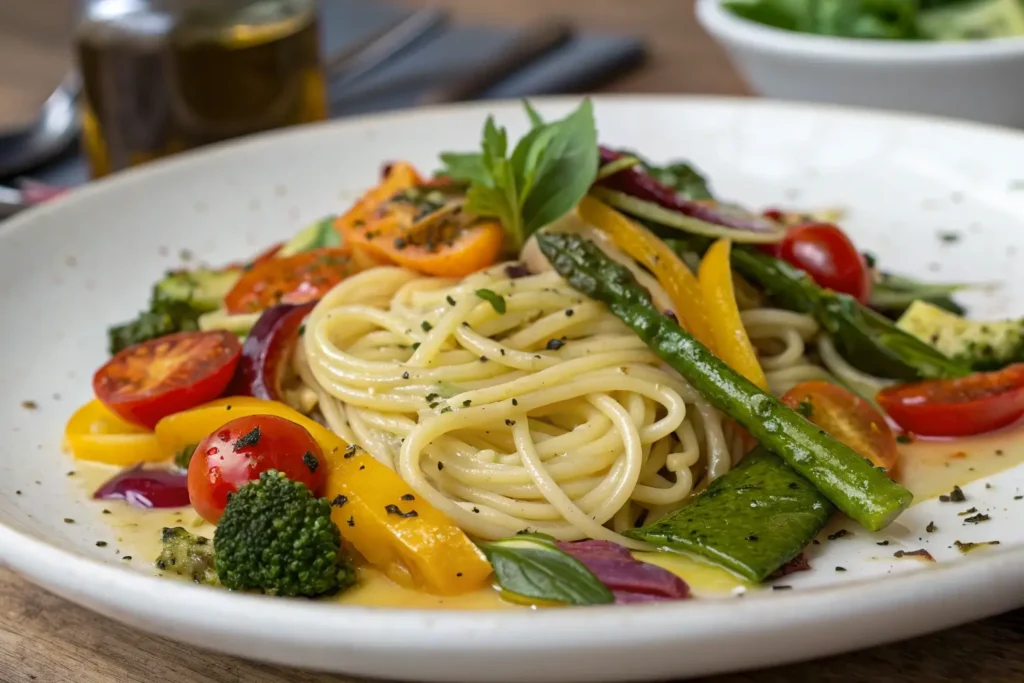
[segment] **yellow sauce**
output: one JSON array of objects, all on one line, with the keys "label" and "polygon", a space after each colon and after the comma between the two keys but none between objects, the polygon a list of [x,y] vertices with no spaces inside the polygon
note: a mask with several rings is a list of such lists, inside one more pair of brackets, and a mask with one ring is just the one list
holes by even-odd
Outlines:
[{"label": "yellow sauce", "polygon": [[[901,459],[896,478],[914,494],[916,503],[946,493],[954,487],[1010,469],[1024,461],[1024,426],[992,434],[955,440],[920,440],[900,446]],[[112,527],[120,554],[134,556],[133,566],[159,574],[152,562],[160,553],[160,530],[167,526],[183,526],[197,534],[212,537],[214,528],[190,509],[154,510],[144,511],[116,501],[96,503],[96,514]],[[468,610],[519,609],[524,607],[503,600],[495,587],[456,596],[437,596],[401,587],[371,567],[360,567],[359,585],[334,599],[339,603],[362,606]],[[749,585],[732,573],[689,555],[647,552],[637,552],[636,557],[671,571],[686,581],[694,595],[701,598],[727,596]],[[76,477],[70,479],[78,489],[73,495],[88,496],[105,481],[117,472],[116,468],[76,461]],[[102,509],[110,510],[111,514],[103,515]]]},{"label": "yellow sauce", "polygon": [[954,486],[962,486],[976,480],[1007,470],[1024,462],[1024,424],[1010,429],[979,436],[949,440],[930,440],[920,439],[900,447],[901,456],[896,475],[896,480],[914,494],[916,503],[951,491]]}]

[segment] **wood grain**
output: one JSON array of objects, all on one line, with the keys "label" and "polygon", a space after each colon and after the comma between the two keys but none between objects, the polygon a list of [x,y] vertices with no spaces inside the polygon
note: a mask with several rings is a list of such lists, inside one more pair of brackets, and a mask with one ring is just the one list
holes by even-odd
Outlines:
[{"label": "wood grain", "polygon": [[[109,683],[232,683],[238,681],[258,683],[356,683],[350,678],[310,673],[226,657],[146,635],[82,609],[29,584],[8,571],[0,569],[0,683],[44,682]],[[630,33],[646,38],[651,52],[647,65],[607,89],[622,92],[694,92],[743,95],[746,91],[718,48],[693,22],[691,0],[435,0],[407,0],[410,5],[438,4],[450,8],[459,20],[511,25],[525,23],[538,15],[559,14],[588,29]],[[1018,683],[1024,679],[1024,610],[907,642],[804,664],[710,679],[713,683],[876,682],[902,683],[971,681]],[[73,0],[0,0],[0,130],[9,121],[30,117],[60,79],[69,63],[68,46]],[[837,619],[841,619],[843,605],[836,605]]]}]

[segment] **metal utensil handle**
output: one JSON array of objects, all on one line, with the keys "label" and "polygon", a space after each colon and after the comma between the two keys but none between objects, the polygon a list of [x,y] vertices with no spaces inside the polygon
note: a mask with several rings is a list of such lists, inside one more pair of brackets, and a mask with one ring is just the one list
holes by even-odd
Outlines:
[{"label": "metal utensil handle", "polygon": [[377,34],[353,46],[328,57],[324,64],[324,70],[331,79],[334,89],[354,81],[394,58],[429,35],[437,31],[449,21],[447,12],[438,8],[424,8],[389,26]]},{"label": "metal utensil handle", "polygon": [[474,98],[511,75],[567,43],[575,35],[572,26],[565,22],[556,20],[539,23],[523,29],[509,48],[495,58],[486,61],[455,83],[440,87],[425,94],[420,100],[419,104],[434,104],[463,101]]}]

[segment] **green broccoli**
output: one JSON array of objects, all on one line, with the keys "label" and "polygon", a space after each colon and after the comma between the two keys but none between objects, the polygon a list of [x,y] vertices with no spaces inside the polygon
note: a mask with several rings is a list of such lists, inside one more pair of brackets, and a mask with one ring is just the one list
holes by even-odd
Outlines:
[{"label": "green broccoli", "polygon": [[193,535],[181,527],[163,528],[161,539],[164,547],[155,564],[158,569],[181,575],[201,584],[217,584],[217,576],[215,568],[214,546],[208,538]]},{"label": "green broccoli", "polygon": [[331,509],[328,500],[316,498],[304,484],[290,480],[282,473],[270,470],[231,495],[214,537],[218,577],[225,587],[238,590],[255,589],[274,595],[311,597],[335,593],[349,587],[355,582],[356,574],[350,560],[341,547],[341,534],[330,518]]}]

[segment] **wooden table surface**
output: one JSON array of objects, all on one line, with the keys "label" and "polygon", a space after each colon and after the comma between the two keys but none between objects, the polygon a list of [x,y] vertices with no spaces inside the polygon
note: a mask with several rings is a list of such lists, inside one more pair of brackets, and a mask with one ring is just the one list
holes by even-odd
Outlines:
[{"label": "wooden table surface", "polygon": [[[210,653],[149,636],[86,611],[29,584],[6,570],[0,570],[0,683],[30,681],[92,683],[225,683],[244,680],[256,683],[313,682],[351,683],[353,679],[270,666]],[[643,68],[608,87],[609,91],[744,94],[744,88],[718,48],[701,32],[692,18],[690,0],[441,0],[460,20],[515,24],[546,13],[559,13],[588,28],[634,33],[647,39],[652,56]],[[978,681],[1004,683],[1024,682],[1024,610],[906,642],[814,662],[710,679],[713,683],[862,682]],[[30,116],[67,67],[71,0],[0,0],[0,123]],[[843,605],[836,605],[836,619],[841,619]],[[406,0],[413,4],[426,4],[426,0]]]}]

